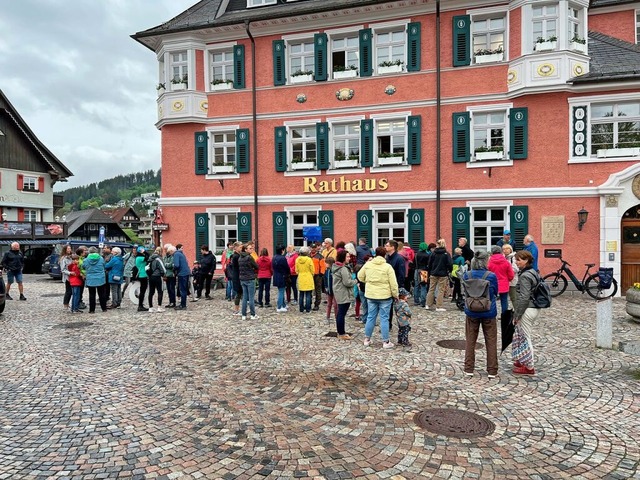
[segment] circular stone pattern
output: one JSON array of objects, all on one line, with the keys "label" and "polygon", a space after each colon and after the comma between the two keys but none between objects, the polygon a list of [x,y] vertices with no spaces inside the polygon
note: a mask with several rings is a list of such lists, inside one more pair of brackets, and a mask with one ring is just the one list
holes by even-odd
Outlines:
[{"label": "circular stone pattern", "polygon": [[70,323],[58,324],[52,327],[52,328],[59,329],[76,329],[86,327],[93,325],[93,323],[91,322],[74,322]]},{"label": "circular stone pattern", "polygon": [[494,423],[474,413],[462,410],[437,408],[422,411],[415,414],[414,421],[417,426],[435,434],[459,438],[475,438],[489,435],[494,432],[495,427]]},{"label": "circular stone pattern", "polygon": [[[465,350],[466,346],[466,340],[441,340],[435,343],[442,348],[461,350]],[[481,349],[484,347],[479,343],[475,343],[475,349]]]}]

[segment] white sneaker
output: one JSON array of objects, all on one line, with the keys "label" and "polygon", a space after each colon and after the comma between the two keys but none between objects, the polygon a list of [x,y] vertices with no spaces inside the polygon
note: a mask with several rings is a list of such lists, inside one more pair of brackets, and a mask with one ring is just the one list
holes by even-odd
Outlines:
[{"label": "white sneaker", "polygon": [[258,315],[251,315],[250,318],[251,320],[255,320],[259,318]]},{"label": "white sneaker", "polygon": [[239,316],[242,314],[238,311],[235,311],[231,314],[234,316]]},{"label": "white sneaker", "polygon": [[156,311],[159,313],[165,312],[165,308],[164,308],[160,306],[158,307],[157,307]]},{"label": "white sneaker", "polygon": [[286,308],[278,308],[277,311],[279,313],[284,313],[288,311]]},{"label": "white sneaker", "polygon": [[155,309],[153,307],[149,307],[148,312],[151,313],[155,312]]},{"label": "white sneaker", "polygon": [[383,348],[385,349],[389,349],[394,348],[394,344],[389,341],[383,343]]},{"label": "white sneaker", "polygon": [[436,308],[435,311],[438,312],[445,312],[448,311],[444,308]]},{"label": "white sneaker", "polygon": [[244,320],[242,321],[246,320],[247,317],[243,315],[241,318],[241,320]]},{"label": "white sneaker", "polygon": [[371,345],[371,340],[369,338],[365,338],[363,344],[367,347]]}]

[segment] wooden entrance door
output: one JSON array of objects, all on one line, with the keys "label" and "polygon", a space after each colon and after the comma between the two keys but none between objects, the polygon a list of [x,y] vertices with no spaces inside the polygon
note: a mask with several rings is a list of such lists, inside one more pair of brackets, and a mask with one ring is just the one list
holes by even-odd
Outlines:
[{"label": "wooden entrance door", "polygon": [[627,289],[635,283],[640,282],[640,205],[627,210],[624,215],[621,224],[622,233],[621,236],[622,240],[621,253],[621,292],[623,296]]}]

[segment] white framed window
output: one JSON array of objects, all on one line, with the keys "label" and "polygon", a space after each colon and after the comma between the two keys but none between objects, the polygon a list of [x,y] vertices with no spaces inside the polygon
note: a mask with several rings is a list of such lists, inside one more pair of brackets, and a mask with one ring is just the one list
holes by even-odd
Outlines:
[{"label": "white framed window", "polygon": [[506,228],[507,206],[498,206],[494,207],[471,207],[471,226],[472,238],[470,240],[474,250],[479,249],[489,252],[492,246],[496,244],[502,237],[504,229]]},{"label": "white framed window", "polygon": [[583,39],[582,29],[581,24],[581,10],[575,7],[570,5],[568,8],[568,37],[569,41],[576,39]]},{"label": "white framed window", "polygon": [[24,212],[24,221],[27,222],[33,222],[38,221],[38,211],[34,209],[25,209]]},{"label": "white framed window", "polygon": [[336,73],[340,76],[340,72],[354,72],[353,76],[356,76],[357,69],[359,68],[359,39],[357,35],[343,35],[341,36],[331,36],[331,66],[334,78],[336,78]]},{"label": "white framed window", "polygon": [[[621,101],[615,102],[592,103],[590,110],[590,123],[591,155],[601,156],[606,155],[602,150],[613,149],[620,150],[625,149],[621,156],[635,156],[640,155],[640,101]],[[625,151],[631,148],[635,151]]]},{"label": "white framed window", "polygon": [[491,158],[483,158],[494,160],[504,158],[505,147],[506,143],[507,121],[507,110],[500,110],[491,112],[477,112],[473,113],[471,121],[472,125],[473,139],[473,154],[472,161],[478,161],[483,159],[479,153],[495,153],[495,155],[484,155]]},{"label": "white framed window", "polygon": [[211,84],[232,82],[234,75],[234,57],[232,48],[227,50],[213,51],[210,52],[210,80]]},{"label": "white framed window", "polygon": [[172,82],[178,82],[187,83],[188,77],[188,53],[185,49],[184,51],[171,52],[169,55],[170,59],[170,64],[171,78]]},{"label": "white framed window", "polygon": [[289,78],[305,75],[313,75],[314,71],[314,43],[313,39],[306,39],[304,40],[295,40],[289,41],[287,50],[288,54]]},{"label": "white framed window", "polygon": [[381,74],[381,68],[390,67],[400,67],[398,71],[403,71],[406,63],[406,26],[381,29],[376,29],[374,38],[375,42],[375,61],[378,66],[377,72]]},{"label": "white framed window", "polygon": [[372,247],[379,246],[383,246],[385,242],[391,239],[402,241],[408,237],[407,232],[406,210],[402,209],[382,209],[375,211],[374,222],[374,230],[373,235],[377,243]]},{"label": "white framed window", "polygon": [[393,119],[375,119],[376,150],[376,166],[405,164],[406,159],[406,144],[407,122],[407,118],[397,118]]},{"label": "white framed window", "polygon": [[553,4],[543,5],[534,5],[532,11],[532,43],[535,44],[544,41],[553,41],[557,40],[558,32],[558,3]]},{"label": "white framed window", "polygon": [[[316,131],[316,124],[304,126],[294,126],[289,128],[289,134],[291,154],[289,156],[291,159],[292,169],[297,169],[295,165],[300,164],[303,169],[315,168],[315,164],[317,156]],[[305,165],[312,162],[314,166]]]},{"label": "white framed window", "polygon": [[332,124],[331,128],[333,143],[333,154],[334,168],[353,167],[359,166],[360,162],[360,122],[353,122],[349,123]]},{"label": "white framed window", "polygon": [[212,163],[209,170],[214,173],[230,173],[235,172],[236,162],[236,132],[234,130],[225,132],[210,132],[211,148],[210,156]]},{"label": "white framed window", "polygon": [[472,21],[472,50],[476,63],[480,63],[477,59],[478,56],[494,55],[503,55],[498,61],[504,59],[505,43],[506,19],[506,14],[501,12],[489,15],[474,15]]},{"label": "white framed window", "polygon": [[295,212],[290,212],[289,215],[290,220],[289,225],[289,238],[291,239],[294,246],[299,247],[306,246],[310,243],[304,238],[303,227],[310,226],[319,226],[318,212],[305,211],[297,211]]},{"label": "white framed window", "polygon": [[26,174],[23,178],[23,190],[26,191],[38,191],[38,177],[32,176],[26,176]]},{"label": "white framed window", "polygon": [[223,250],[225,249],[229,242],[234,242],[238,240],[237,229],[237,212],[216,212],[214,213],[209,213],[210,225],[211,233],[214,240],[213,245],[209,245],[210,248],[218,258],[221,255]]},{"label": "white framed window", "polygon": [[247,8],[257,7],[269,5],[273,5],[277,3],[277,0],[247,0]]},{"label": "white framed window", "polygon": [[636,44],[640,44],[640,10],[636,10]]}]

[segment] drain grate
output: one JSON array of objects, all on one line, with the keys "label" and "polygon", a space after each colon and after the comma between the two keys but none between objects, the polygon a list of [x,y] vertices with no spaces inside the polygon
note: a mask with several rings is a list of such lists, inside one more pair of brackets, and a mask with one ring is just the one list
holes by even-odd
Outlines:
[{"label": "drain grate", "polygon": [[473,438],[486,436],[492,434],[495,429],[495,424],[483,417],[474,413],[466,411],[454,409],[435,408],[426,410],[419,412],[414,415],[414,423],[421,428],[435,434],[459,438]]},{"label": "drain grate", "polygon": [[[466,346],[466,340],[441,340],[435,343],[442,348],[461,350],[465,350]],[[482,344],[476,342],[475,346],[475,350],[483,348]]]},{"label": "drain grate", "polygon": [[93,325],[93,323],[91,322],[72,322],[70,323],[58,324],[52,327],[52,328],[59,329],[76,329],[86,327]]}]

